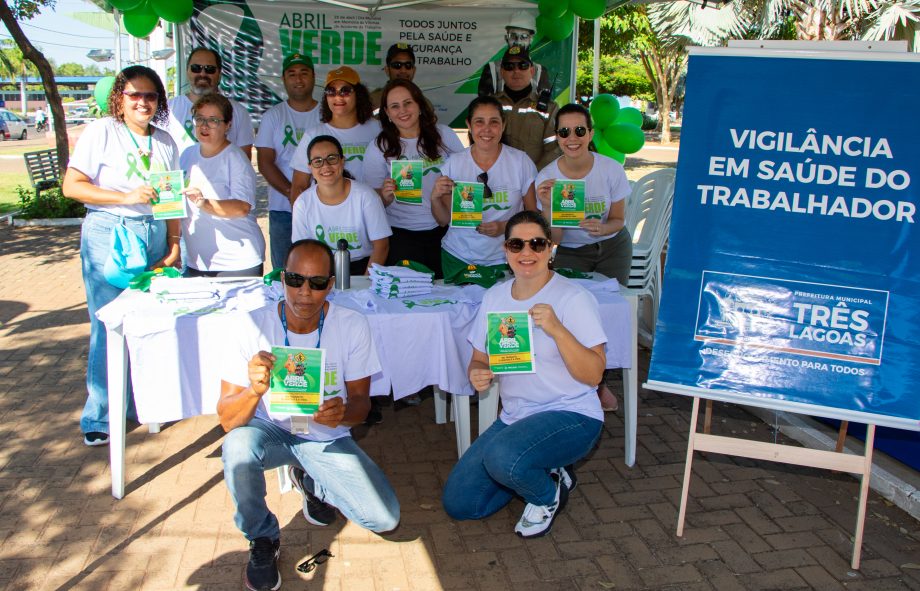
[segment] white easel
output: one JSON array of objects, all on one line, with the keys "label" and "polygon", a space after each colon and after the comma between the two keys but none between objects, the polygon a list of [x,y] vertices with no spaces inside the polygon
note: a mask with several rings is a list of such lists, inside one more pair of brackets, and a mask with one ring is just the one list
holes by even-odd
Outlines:
[{"label": "white easel", "polygon": [[719,436],[697,431],[700,398],[694,395],[690,424],[690,428],[676,534],[682,537],[684,525],[694,451],[717,453],[721,454],[852,473],[860,475],[860,489],[851,568],[859,570],[867,500],[872,464],[875,430],[875,424],[867,424],[864,455],[845,454],[840,451],[825,451],[742,439],[733,437]]}]

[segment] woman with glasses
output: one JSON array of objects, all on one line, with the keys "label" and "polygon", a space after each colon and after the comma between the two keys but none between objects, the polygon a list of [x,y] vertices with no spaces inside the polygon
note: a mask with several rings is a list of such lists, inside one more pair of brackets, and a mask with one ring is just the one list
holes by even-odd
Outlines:
[{"label": "woman with glasses", "polygon": [[233,108],[228,99],[220,94],[206,94],[197,101],[192,110],[192,118],[198,143],[183,152],[179,162],[187,180],[187,188],[183,190],[189,202],[188,216],[182,220],[182,229],[185,240],[187,276],[229,277],[262,275],[265,250],[265,241],[255,215],[256,176],[250,161],[241,150],[228,149],[233,145],[227,137],[233,123]]},{"label": "woman with glasses", "polygon": [[434,218],[443,226],[451,225],[454,182],[477,182],[483,184],[482,223],[475,227],[450,226],[442,242],[442,269],[446,281],[453,282],[471,265],[487,268],[486,272],[507,268],[502,250],[502,237],[508,218],[524,209],[536,210],[533,181],[536,174],[536,167],[525,152],[500,143],[505,127],[505,116],[500,102],[493,97],[484,96],[475,98],[469,105],[467,119],[471,144],[469,148],[450,157],[442,169],[442,175],[435,183],[431,201]]},{"label": "woman with glasses", "polygon": [[320,125],[305,131],[290,162],[293,169],[292,187],[290,197],[292,204],[310,185],[312,172],[308,159],[307,148],[314,137],[328,135],[336,138],[343,147],[346,158],[346,167],[354,179],[363,182],[364,178],[363,157],[368,144],[374,140],[380,132],[380,124],[373,116],[373,109],[367,88],[361,83],[358,73],[350,67],[343,66],[328,72],[325,83],[324,98],[321,102]]},{"label": "woman with glasses", "polygon": [[[380,119],[382,131],[368,147],[364,161],[366,183],[377,190],[384,204],[393,233],[390,242],[388,265],[406,259],[419,262],[434,270],[437,278],[442,278],[440,248],[444,230],[432,214],[431,197],[436,178],[449,155],[463,151],[464,147],[451,128],[438,124],[433,109],[413,82],[395,78],[386,84],[381,95]],[[419,196],[397,197],[397,181],[392,178],[392,164],[401,160],[421,161],[421,192]],[[412,186],[411,173],[407,173],[406,179]]]},{"label": "woman with glasses", "polygon": [[346,168],[342,146],[334,136],[321,135],[311,139],[306,148],[315,183],[301,195],[294,204],[292,216],[292,242],[310,237],[323,242],[335,250],[339,241],[343,239],[347,241],[351,259],[350,273],[354,275],[366,274],[370,263],[385,264],[389,247],[388,240],[391,232],[380,197],[369,187],[352,179]]},{"label": "woman with glasses", "polygon": [[[554,261],[555,268],[568,268],[584,272],[596,272],[616,280],[621,284],[627,284],[632,260],[632,239],[625,225],[626,199],[632,191],[621,163],[588,149],[594,134],[589,111],[581,105],[569,104],[560,109],[556,118],[556,138],[563,155],[541,170],[536,181],[540,205],[546,219],[551,220],[551,202],[553,186],[556,181],[583,180],[585,184],[585,219],[580,222],[579,227],[553,228],[554,238],[559,244]],[[605,411],[617,410],[618,403],[611,391],[602,383],[598,390]]]},{"label": "woman with glasses", "polygon": [[[63,182],[63,194],[86,205],[88,212],[82,226],[80,250],[90,323],[90,342],[87,375],[88,397],[80,420],[85,445],[96,446],[108,444],[108,408],[105,328],[96,316],[97,310],[115,299],[127,285],[127,278],[111,274],[113,235],[117,225],[134,234],[144,246],[148,268],[179,264],[179,220],[159,221],[153,219],[151,204],[157,194],[148,179],[151,172],[178,169],[177,148],[169,134],[153,124],[165,124],[168,114],[165,91],[162,82],[153,70],[142,66],[130,66],[118,74],[108,97],[107,104],[109,116],[94,121],[85,128],[70,158]],[[129,399],[129,415],[134,402]],[[107,261],[110,268],[106,274]]]},{"label": "woman with glasses", "polygon": [[[518,495],[527,503],[514,529],[522,538],[546,535],[577,482],[572,464],[585,456],[597,442],[603,426],[603,414],[595,391],[604,369],[606,336],[602,328],[597,301],[586,289],[550,270],[552,243],[549,225],[539,212],[523,211],[510,218],[504,230],[504,251],[515,279],[497,284],[486,291],[468,338],[474,350],[467,374],[476,391],[486,391],[496,378],[500,384],[501,416],[474,442],[449,474],[443,494],[444,510],[455,519],[481,519],[496,513]],[[492,373],[486,340],[497,340],[498,334],[506,336],[494,319],[515,312],[527,312],[534,326],[529,339],[536,373]]]}]

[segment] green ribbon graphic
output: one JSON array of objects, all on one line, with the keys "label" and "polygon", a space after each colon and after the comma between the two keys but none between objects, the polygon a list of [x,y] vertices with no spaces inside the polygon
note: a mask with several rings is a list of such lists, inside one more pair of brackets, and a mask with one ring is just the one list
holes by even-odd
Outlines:
[{"label": "green ribbon graphic", "polygon": [[325,242],[325,234],[324,227],[321,225],[317,225],[315,229],[316,238],[320,241]]},{"label": "green ribbon graphic", "polygon": [[186,132],[188,136],[192,141],[197,143],[198,141],[194,133],[194,123],[190,120],[185,120],[184,127]]},{"label": "green ribbon graphic", "polygon": [[294,128],[290,125],[286,125],[284,131],[284,137],[283,141],[282,146],[291,145],[296,146],[298,142],[297,141],[294,136]]},{"label": "green ribbon graphic", "polygon": [[143,174],[137,165],[137,158],[134,153],[128,152],[126,155],[126,161],[129,167],[129,169],[126,174],[126,178],[130,180],[132,176],[136,174],[142,181],[146,180]]}]

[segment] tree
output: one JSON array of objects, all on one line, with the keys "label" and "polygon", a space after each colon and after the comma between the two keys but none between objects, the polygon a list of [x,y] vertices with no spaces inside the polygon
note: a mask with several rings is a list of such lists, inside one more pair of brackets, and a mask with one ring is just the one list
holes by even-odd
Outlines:
[{"label": "tree", "polygon": [[[599,92],[612,94],[620,96],[627,95],[645,101],[655,100],[655,93],[642,65],[635,58],[609,55],[602,54],[600,58],[599,79]],[[578,58],[578,69],[576,75],[577,96],[588,96],[592,95],[593,73],[593,50],[580,52]]]},{"label": "tree", "polygon": [[28,20],[37,15],[43,6],[53,6],[55,0],[14,0],[10,3],[5,0],[0,0],[0,19],[12,36],[22,53],[23,57],[31,62],[37,68],[42,80],[45,93],[53,116],[56,145],[62,177],[69,160],[69,149],[64,112],[60,95],[55,81],[53,68],[43,53],[34,47],[22,30],[19,24],[19,20]]},{"label": "tree", "polygon": [[37,70],[32,63],[24,59],[22,52],[15,44],[13,40],[7,39],[0,41],[0,72],[14,82],[18,77],[19,79],[21,102],[21,113],[25,115],[27,110],[26,78],[32,74],[37,74]]}]

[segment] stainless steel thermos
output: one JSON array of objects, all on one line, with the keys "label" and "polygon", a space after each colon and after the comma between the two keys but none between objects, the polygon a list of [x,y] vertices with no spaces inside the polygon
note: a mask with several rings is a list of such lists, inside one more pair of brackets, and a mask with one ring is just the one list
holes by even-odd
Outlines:
[{"label": "stainless steel thermos", "polygon": [[335,285],[336,289],[350,289],[350,253],[348,249],[348,241],[344,238],[337,241],[337,249],[334,254],[335,264]]}]

